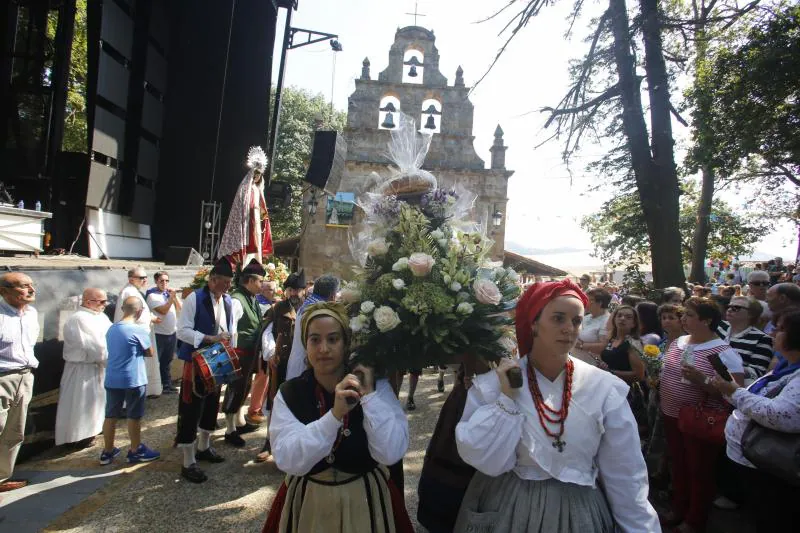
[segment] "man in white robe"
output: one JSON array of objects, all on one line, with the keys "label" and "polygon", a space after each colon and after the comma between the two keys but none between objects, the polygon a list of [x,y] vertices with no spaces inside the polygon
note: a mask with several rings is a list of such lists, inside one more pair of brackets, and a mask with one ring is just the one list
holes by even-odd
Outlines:
[{"label": "man in white robe", "polygon": [[89,440],[88,445],[101,432],[105,416],[106,395],[104,386],[105,368],[107,360],[106,332],[112,323],[103,311],[107,303],[106,291],[88,287],[83,293],[81,307],[64,323],[63,334],[64,343],[63,354],[65,364],[61,380],[55,428],[55,439],[56,445]]},{"label": "man in white robe", "polygon": [[[128,283],[121,291],[118,297],[114,318],[115,323],[123,318],[122,305],[126,298],[136,295],[141,301],[143,310],[136,322],[143,326],[150,332],[151,344],[155,346],[156,342],[152,327],[152,322],[160,322],[160,319],[152,314],[146,302],[143,292],[147,282],[147,273],[143,268],[137,267],[128,271]],[[148,357],[145,361],[148,382],[146,392],[147,397],[156,397],[162,395],[162,385],[158,358]]]}]

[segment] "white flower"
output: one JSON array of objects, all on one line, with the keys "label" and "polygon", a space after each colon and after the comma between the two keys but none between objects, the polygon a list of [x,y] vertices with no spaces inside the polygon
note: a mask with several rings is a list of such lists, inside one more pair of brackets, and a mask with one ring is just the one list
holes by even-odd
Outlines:
[{"label": "white flower", "polygon": [[360,309],[361,313],[368,314],[372,312],[375,308],[375,304],[371,301],[366,301],[361,304]]},{"label": "white flower", "polygon": [[456,311],[460,314],[467,315],[468,315],[472,313],[474,309],[472,305],[473,304],[471,304],[467,302],[462,302],[457,305]]},{"label": "white flower", "polygon": [[450,290],[454,292],[457,292],[461,290],[462,286],[459,282],[455,281],[453,281],[450,285]]},{"label": "white flower", "polygon": [[438,229],[431,232],[430,231],[430,235],[434,240],[439,240],[444,238],[444,233],[440,230]]},{"label": "white flower", "polygon": [[447,274],[443,274],[443,280],[444,284],[449,286],[452,281],[452,280],[451,276]]},{"label": "white flower", "polygon": [[408,267],[416,277],[422,277],[428,275],[431,271],[436,260],[430,255],[423,253],[416,252],[411,254],[408,260]]},{"label": "white flower", "polygon": [[481,303],[486,304],[495,305],[499,304],[502,298],[502,294],[496,284],[490,280],[486,279],[476,279],[473,285],[473,290],[475,294],[475,298]]},{"label": "white flower", "polygon": [[516,341],[512,338],[507,336],[503,336],[498,339],[498,344],[509,354],[513,356],[518,352],[518,347]]},{"label": "white flower", "polygon": [[367,250],[370,256],[375,257],[385,255],[388,251],[389,247],[384,239],[375,239],[368,244]]},{"label": "white flower", "polygon": [[519,274],[511,268],[508,268],[507,271],[508,278],[513,282],[515,283],[519,282],[520,278]]},{"label": "white flower", "polygon": [[392,267],[392,270],[398,272],[404,270],[408,268],[408,258],[404,257],[401,257],[396,261]]},{"label": "white flower", "polygon": [[446,249],[449,247],[450,242],[448,239],[444,238],[440,239],[438,239],[437,242],[441,248]]},{"label": "white flower", "polygon": [[380,332],[385,332],[389,331],[400,325],[400,319],[396,312],[391,307],[385,306],[381,306],[376,309],[373,316],[376,325]]},{"label": "white flower", "polygon": [[361,297],[361,293],[356,285],[347,284],[340,292],[340,299],[344,302],[350,304],[360,301]]},{"label": "white flower", "polygon": [[265,268],[266,268],[267,271],[273,271],[277,268],[276,267],[273,263],[268,263]]},{"label": "white flower", "polygon": [[405,286],[405,282],[401,279],[397,278],[392,281],[392,284],[395,289],[400,290],[404,288]]},{"label": "white flower", "polygon": [[469,301],[470,297],[469,293],[465,292],[459,292],[456,297],[458,302],[464,302]]},{"label": "white flower", "polygon": [[361,315],[350,318],[350,327],[353,332],[359,332],[365,327],[366,323],[364,319],[369,320],[368,318]]}]

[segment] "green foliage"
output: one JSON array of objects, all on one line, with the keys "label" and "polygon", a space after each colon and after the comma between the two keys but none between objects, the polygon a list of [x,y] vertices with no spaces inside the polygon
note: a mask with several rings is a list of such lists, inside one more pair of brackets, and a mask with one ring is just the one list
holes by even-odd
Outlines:
[{"label": "green foliage", "polygon": [[[636,192],[619,195],[604,203],[599,211],[584,218],[581,225],[590,234],[596,255],[606,262],[615,265],[648,263],[650,259],[646,224]],[[710,219],[711,230],[709,236],[707,257],[711,259],[726,259],[751,253],[755,243],[769,232],[770,226],[759,217],[737,214],[725,201],[714,199]],[[684,264],[690,262],[692,250],[692,235],[696,222],[699,193],[693,183],[685,183],[680,208],[680,231]]]},{"label": "green foliage", "polygon": [[[703,111],[693,118],[704,126],[695,137],[696,147],[690,155],[689,163],[707,160],[724,176],[731,176],[742,170],[747,177],[779,176],[799,185],[800,165],[800,66],[800,5],[788,5],[777,11],[768,11],[769,15],[757,20],[745,37],[714,50],[707,61],[700,64],[694,85],[688,94],[690,104],[708,103],[698,107]],[[756,158],[763,168],[754,173],[746,165],[747,158]]]},{"label": "green foliage", "polygon": [[[276,146],[273,179],[288,182],[292,187],[292,198],[290,207],[272,210],[270,216],[273,238],[277,240],[298,235],[301,229],[301,215],[303,207],[303,196],[304,178],[310,159],[314,131],[318,129],[342,131],[346,122],[346,114],[340,111],[332,110],[330,104],[322,94],[312,95],[307,91],[294,87],[284,87],[282,95],[282,106],[280,126]],[[271,109],[274,104],[274,91],[271,97]]]}]

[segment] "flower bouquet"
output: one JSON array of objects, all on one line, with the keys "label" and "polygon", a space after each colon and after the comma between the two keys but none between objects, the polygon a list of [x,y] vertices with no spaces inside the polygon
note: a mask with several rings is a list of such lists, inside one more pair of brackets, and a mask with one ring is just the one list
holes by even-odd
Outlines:
[{"label": "flower bouquet", "polygon": [[288,267],[280,261],[276,259],[272,259],[271,261],[267,262],[264,266],[266,272],[265,281],[272,281],[276,282],[275,296],[279,298],[283,298],[283,285],[290,273]]},{"label": "flower bouquet", "polygon": [[657,346],[653,345],[644,345],[642,353],[642,358],[645,364],[648,382],[652,387],[658,382],[663,364],[663,354]]},{"label": "flower bouquet", "polygon": [[203,287],[207,284],[211,269],[210,267],[203,267],[198,270],[194,276],[189,286],[193,290],[199,289]]},{"label": "flower bouquet", "polygon": [[[516,348],[510,312],[514,309],[520,293],[519,278],[516,272],[488,259],[493,242],[463,218],[475,200],[466,191],[444,190],[434,187],[412,199],[389,195],[368,193],[359,200],[366,217],[361,228],[356,228],[357,238],[351,240],[351,249],[364,268],[357,280],[342,287],[341,298],[350,305],[352,327],[358,360],[382,370],[402,370],[452,362],[455,356],[470,354],[491,362],[510,356]],[[392,130],[393,144],[397,135],[417,135],[412,119],[400,120],[400,132]],[[378,190],[395,190],[380,184]],[[421,165],[423,158],[415,158]],[[408,126],[410,133],[402,131]]]}]

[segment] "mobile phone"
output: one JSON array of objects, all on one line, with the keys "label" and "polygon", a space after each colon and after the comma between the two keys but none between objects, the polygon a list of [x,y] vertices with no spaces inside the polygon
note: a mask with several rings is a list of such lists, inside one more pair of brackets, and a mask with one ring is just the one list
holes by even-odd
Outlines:
[{"label": "mobile phone", "polygon": [[730,382],[734,380],[727,368],[721,360],[718,354],[711,354],[709,357],[709,361],[716,372],[719,375],[726,381]]}]

